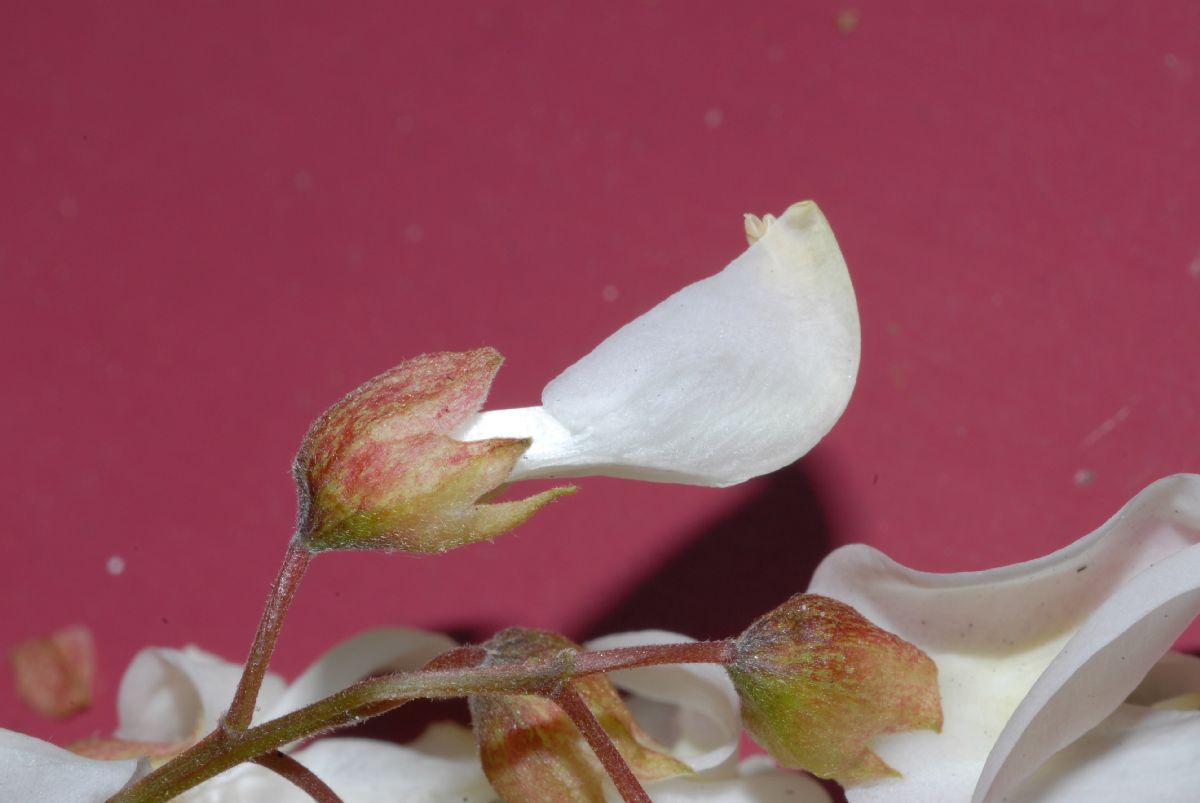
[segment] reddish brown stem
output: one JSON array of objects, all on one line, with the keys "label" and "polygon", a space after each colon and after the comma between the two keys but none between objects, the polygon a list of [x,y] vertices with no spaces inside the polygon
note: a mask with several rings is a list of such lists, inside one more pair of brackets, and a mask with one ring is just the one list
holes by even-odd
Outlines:
[{"label": "reddish brown stem", "polygon": [[277,750],[255,758],[254,762],[279,775],[306,793],[317,803],[344,803],[333,790],[301,763],[280,751]]},{"label": "reddish brown stem", "polygon": [[613,671],[627,668],[666,664],[709,663],[728,665],[736,659],[736,647],[731,640],[636,646],[578,653],[573,668],[573,677]]},{"label": "reddish brown stem", "polygon": [[570,683],[566,683],[552,699],[568,714],[602,764],[626,803],[651,803],[651,800],[627,763],[583,699]]},{"label": "reddish brown stem", "polygon": [[249,656],[229,710],[223,720],[224,728],[231,731],[245,730],[250,725],[258,695],[279,635],[284,617],[293,599],[313,554],[295,537],[289,547],[264,609]]}]

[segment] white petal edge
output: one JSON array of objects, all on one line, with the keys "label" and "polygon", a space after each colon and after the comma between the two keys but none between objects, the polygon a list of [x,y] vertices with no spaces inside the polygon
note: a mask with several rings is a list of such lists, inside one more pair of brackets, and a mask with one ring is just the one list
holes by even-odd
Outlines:
[{"label": "white petal edge", "polygon": [[1114,710],[1136,687],[1200,608],[1200,475],[1178,475],[1152,484],[1093,534],[1045,558],[992,571],[943,575],[911,571],[866,546],[845,547],[829,556],[817,570],[810,591],[843,599],[878,624],[924,648],[938,664],[946,721],[942,734],[900,734],[879,740],[875,748],[905,779],[850,789],[851,803],[936,800],[997,802],[1053,752],[1075,740]]},{"label": "white petal edge", "polygon": [[512,479],[556,476],[601,475],[714,486],[735,484],[789,464],[811,449],[830,429],[846,407],[857,376],[860,350],[859,322],[853,287],[834,234],[815,202],[802,202],[789,207],[754,244],[720,273],[684,288],[625,326],[545,386],[541,408],[484,412],[456,433],[463,441],[497,437],[533,437],[532,445],[515,467]]},{"label": "white petal edge", "polygon": [[[118,727],[114,736],[126,740],[168,742],[195,738],[212,730],[231,702],[243,667],[190,645],[183,649],[147,648],[137,654],[123,675],[118,694]],[[263,713],[272,709],[285,688],[284,680],[269,672],[263,682],[255,712],[254,723],[262,721]]]},{"label": "white petal edge", "polygon": [[117,792],[133,777],[138,765],[136,760],[102,761],[82,757],[51,744],[16,732],[0,729],[0,801],[54,801],[58,803],[101,803]]},{"label": "white petal edge", "polygon": [[[683,761],[700,773],[717,770],[727,775],[732,772],[741,734],[740,706],[736,693],[723,667],[709,664],[680,664],[652,666],[613,672],[607,675],[617,687],[635,695],[627,700],[638,722]],[[648,630],[601,637],[584,645],[591,650],[647,645],[691,642],[695,639],[665,631]]]},{"label": "white petal edge", "polygon": [[1127,803],[1138,800],[1160,803],[1194,803],[1200,794],[1200,712],[1161,711],[1126,705],[1119,708],[1098,726],[1054,756],[1006,799],[1010,803]]},{"label": "white petal edge", "polygon": [[832,799],[820,783],[809,776],[796,772],[778,768],[766,756],[758,756],[742,762],[735,777],[714,779],[706,777],[682,777],[650,785],[647,790],[654,803],[832,803]]}]

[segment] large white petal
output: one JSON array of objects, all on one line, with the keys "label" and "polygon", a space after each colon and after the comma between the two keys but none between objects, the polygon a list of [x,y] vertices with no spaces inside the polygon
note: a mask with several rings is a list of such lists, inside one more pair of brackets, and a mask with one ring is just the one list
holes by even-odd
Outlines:
[{"label": "large white petal", "polygon": [[852,285],[833,232],[815,203],[805,202],[791,206],[754,244],[720,273],[684,288],[613,334],[545,387],[542,407],[482,413],[458,434],[467,441],[493,437],[532,437],[534,442],[513,471],[512,479],[595,474],[716,486],[729,485],[788,465],[810,449],[827,433],[846,406],[857,375],[860,347],[859,321]]},{"label": "large white petal", "polygon": [[881,739],[875,747],[884,760],[903,773],[904,779],[855,788],[848,794],[854,803],[882,801],[999,801],[1048,757],[1098,724],[1134,690],[1200,608],[1200,476],[1182,475],[1155,482],[1095,533],[1043,559],[985,572],[941,575],[910,571],[868,547],[847,547],[832,554],[817,570],[810,591],[846,600],[873,621],[924,648],[938,664],[945,719],[942,733],[899,734]]},{"label": "large white petal", "polygon": [[1009,803],[1125,803],[1138,800],[1160,803],[1194,803],[1200,796],[1200,711],[1162,711],[1123,705],[1097,727],[1053,757],[1014,792],[1010,792],[1005,799]]},{"label": "large white petal", "polygon": [[[192,646],[181,649],[147,648],[137,654],[123,676],[118,693],[119,726],[116,732],[117,738],[139,741],[172,742],[193,739],[214,729],[231,702],[242,671],[242,667]],[[268,673],[263,682],[255,712],[254,723],[261,722],[263,712],[271,710],[283,692],[285,684],[278,676]]]},{"label": "large white petal", "polygon": [[101,803],[120,790],[132,777],[137,768],[137,760],[103,761],[85,758],[38,739],[11,731],[0,729],[0,801],[53,801],[57,803]]},{"label": "large white petal", "polygon": [[[627,702],[637,721],[677,757],[699,772],[725,766],[726,774],[732,773],[741,733],[740,707],[736,693],[725,669],[708,663],[652,666],[613,672],[607,675],[617,687],[631,693]],[[643,645],[689,642],[694,640],[671,632],[650,630],[607,636],[588,642],[586,648],[596,650]]]}]

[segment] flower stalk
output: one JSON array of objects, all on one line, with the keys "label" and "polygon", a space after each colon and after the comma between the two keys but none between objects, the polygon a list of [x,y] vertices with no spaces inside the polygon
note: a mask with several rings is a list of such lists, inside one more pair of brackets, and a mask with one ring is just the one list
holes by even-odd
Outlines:
[{"label": "flower stalk", "polygon": [[587,704],[572,684],[568,683],[551,699],[567,713],[607,772],[625,803],[651,803],[650,799],[630,767]]},{"label": "flower stalk", "polygon": [[283,620],[311,560],[312,554],[297,537],[292,539],[267,601],[242,675],[229,710],[223,720],[223,727],[231,732],[245,730],[250,724],[259,692],[282,627]]},{"label": "flower stalk", "polygon": [[734,656],[731,642],[703,642],[612,649],[574,655],[567,653],[518,666],[488,666],[433,669],[387,675],[365,680],[298,710],[262,724],[241,730],[217,729],[167,763],[144,776],[111,798],[108,803],[163,803],[241,763],[272,753],[292,742],[337,730],[379,715],[417,699],[451,699],[470,695],[533,694],[555,699],[572,679],[599,673],[669,663],[727,663]]}]

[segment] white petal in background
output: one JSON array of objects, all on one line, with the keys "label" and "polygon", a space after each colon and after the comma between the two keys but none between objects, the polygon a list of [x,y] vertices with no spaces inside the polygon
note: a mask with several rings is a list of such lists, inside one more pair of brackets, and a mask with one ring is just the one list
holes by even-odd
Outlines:
[{"label": "white petal in background", "polygon": [[[1156,740],[1188,724],[1155,716],[1106,720],[1148,676],[1159,675],[1161,684],[1178,686],[1192,675],[1175,661],[1164,670],[1154,668],[1200,607],[1200,475],[1179,475],[1151,485],[1095,533],[1043,559],[990,571],[942,575],[911,571],[868,547],[854,546],[836,551],[819,566],[810,590],[849,602],[873,621],[924,648],[938,664],[945,717],[943,733],[900,734],[879,740],[876,749],[904,778],[850,789],[852,803],[925,803],[996,803],[1007,800],[1067,800],[1060,797],[1033,797],[1021,784],[1058,751],[1088,734],[1074,749],[1094,758],[1099,748],[1134,743],[1143,751]],[[1162,757],[1176,772],[1145,771],[1115,755],[1090,762],[1105,772],[1110,761],[1136,777],[1150,788],[1171,787],[1177,796],[1151,799],[1196,800],[1200,753],[1164,750]],[[1048,790],[1045,769],[1035,782]],[[1121,739],[1104,737],[1107,728]]]},{"label": "white petal in background", "polygon": [[545,387],[541,407],[484,412],[457,435],[465,441],[496,437],[532,437],[534,442],[513,471],[512,479],[549,476],[602,475],[716,486],[734,484],[788,465],[809,450],[829,431],[846,406],[857,375],[860,350],[859,320],[853,288],[834,234],[815,203],[805,202],[792,205],[782,216],[757,230],[762,236],[721,273],[684,288],[613,334]]},{"label": "white petal in background", "polygon": [[22,734],[0,729],[0,801],[53,801],[57,803],[101,803],[121,789],[132,778],[139,762],[133,760],[115,761],[102,761],[84,758],[43,741]]},{"label": "white petal in background", "polygon": [[[119,723],[116,738],[138,741],[171,742],[190,740],[206,734],[216,727],[219,717],[230,705],[242,668],[191,645],[181,650],[165,648],[147,648],[137,654],[123,676],[118,695]],[[263,712],[271,709],[286,687],[284,681],[276,675],[268,673],[264,680],[255,713],[255,722],[261,721]]]}]

